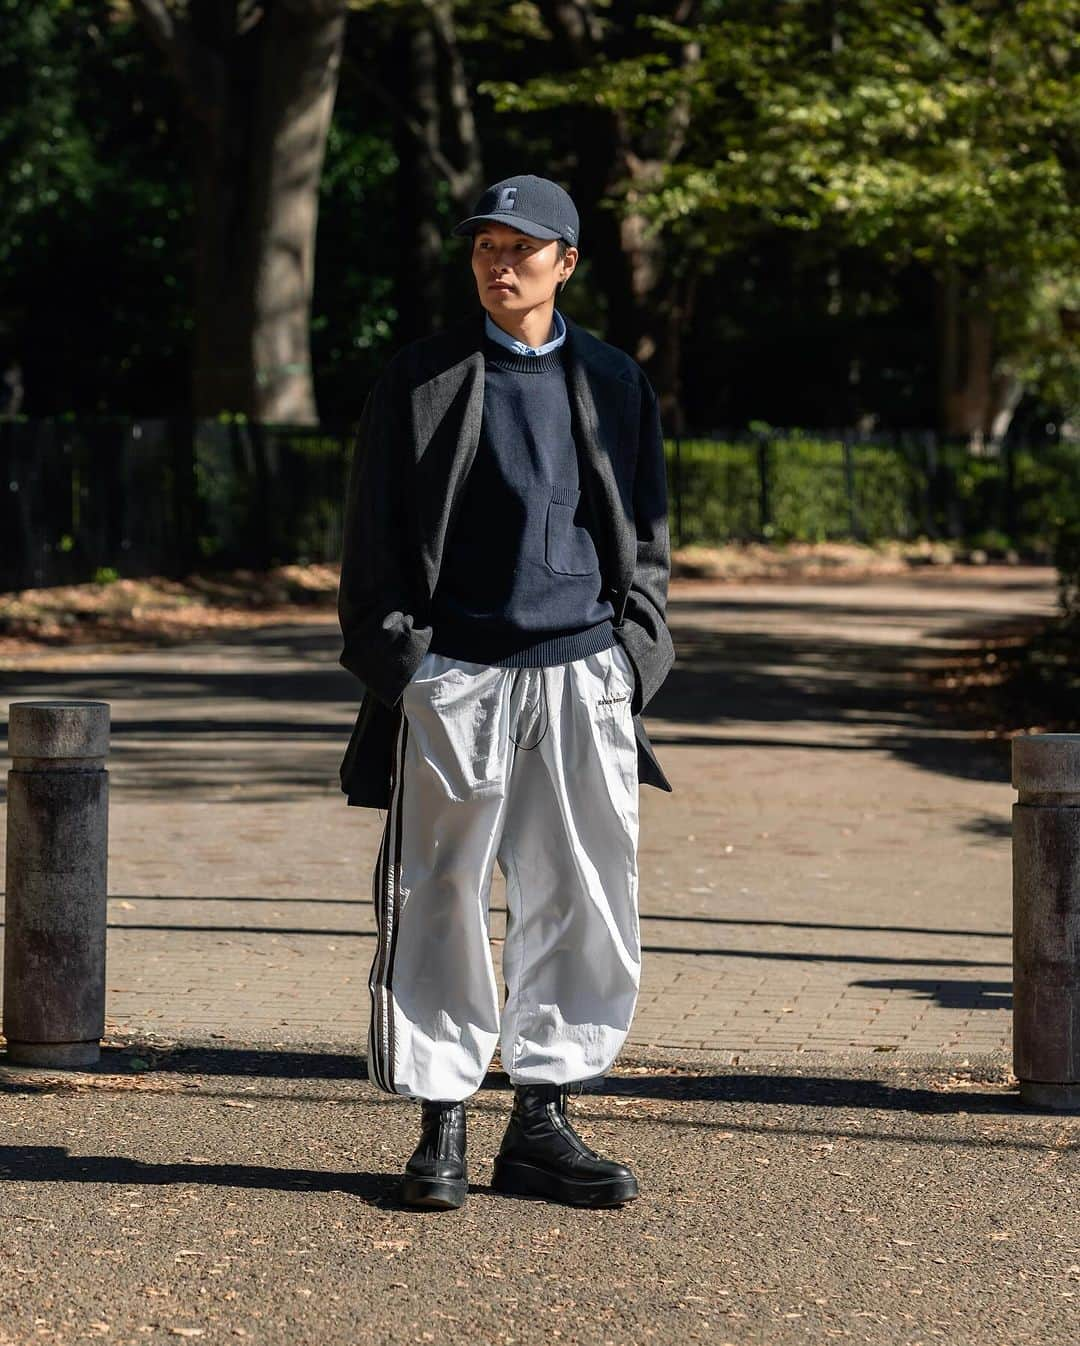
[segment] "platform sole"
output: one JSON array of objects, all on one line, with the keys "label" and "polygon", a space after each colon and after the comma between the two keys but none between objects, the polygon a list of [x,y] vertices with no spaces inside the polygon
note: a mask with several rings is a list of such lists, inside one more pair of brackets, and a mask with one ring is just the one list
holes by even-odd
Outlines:
[{"label": "platform sole", "polygon": [[461,1206],[465,1200],[468,1188],[467,1179],[457,1180],[433,1178],[408,1177],[403,1180],[401,1188],[401,1198],[404,1204],[411,1207],[433,1209],[455,1209]]},{"label": "platform sole", "polygon": [[637,1198],[640,1192],[635,1178],[621,1179],[589,1180],[561,1177],[539,1167],[522,1162],[496,1158],[493,1169],[492,1186],[494,1190],[504,1194],[533,1197],[575,1206],[596,1208],[622,1205]]}]

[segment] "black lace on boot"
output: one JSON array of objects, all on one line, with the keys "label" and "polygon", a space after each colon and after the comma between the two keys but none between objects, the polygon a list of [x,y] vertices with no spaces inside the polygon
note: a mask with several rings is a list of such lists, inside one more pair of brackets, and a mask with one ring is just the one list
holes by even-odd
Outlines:
[{"label": "black lace on boot", "polygon": [[468,1182],[466,1155],[466,1115],[463,1103],[423,1100],[421,1106],[421,1136],[416,1149],[406,1165],[401,1192],[403,1202],[410,1206],[438,1209],[453,1209],[461,1206],[466,1197]]}]

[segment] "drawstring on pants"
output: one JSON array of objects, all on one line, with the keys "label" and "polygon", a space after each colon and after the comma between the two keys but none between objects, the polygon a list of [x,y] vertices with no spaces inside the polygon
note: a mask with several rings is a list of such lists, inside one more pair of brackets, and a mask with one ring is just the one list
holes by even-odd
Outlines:
[{"label": "drawstring on pants", "polygon": [[[511,730],[510,738],[515,746],[527,751],[535,749],[542,742],[548,731],[550,720],[550,714],[547,699],[545,669],[541,667],[536,670],[540,676],[540,699],[542,707],[542,714],[543,730],[534,743],[526,744],[516,739]],[[511,694],[512,701],[522,674],[530,671],[524,668],[517,668],[515,674]]]}]

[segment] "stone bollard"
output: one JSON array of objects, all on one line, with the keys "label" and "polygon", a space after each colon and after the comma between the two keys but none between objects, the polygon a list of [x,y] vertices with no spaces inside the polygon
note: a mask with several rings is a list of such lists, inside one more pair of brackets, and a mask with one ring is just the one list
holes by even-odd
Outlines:
[{"label": "stone bollard", "polygon": [[1012,781],[1020,796],[1013,808],[1014,1067],[1023,1100],[1036,1105],[1064,1109],[1080,1108],[1080,734],[1038,734],[1016,737],[1012,745]]},{"label": "stone bollard", "polygon": [[8,741],[12,765],[8,778],[8,798],[3,1025],[10,1063],[54,1067],[79,1067],[99,1062],[105,1010],[108,780],[105,764],[109,741],[109,705],[103,701],[14,702],[10,707]]}]

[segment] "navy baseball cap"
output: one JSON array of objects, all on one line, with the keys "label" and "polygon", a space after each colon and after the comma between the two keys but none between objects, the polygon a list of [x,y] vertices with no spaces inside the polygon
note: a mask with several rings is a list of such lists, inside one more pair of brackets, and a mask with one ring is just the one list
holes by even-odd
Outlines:
[{"label": "navy baseball cap", "polygon": [[508,225],[528,235],[546,240],[562,238],[571,246],[578,246],[579,220],[577,209],[568,193],[553,181],[532,175],[520,175],[499,182],[487,188],[476,203],[472,215],[455,226],[452,232],[456,235],[471,235],[483,224],[493,222]]}]

